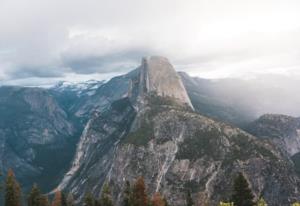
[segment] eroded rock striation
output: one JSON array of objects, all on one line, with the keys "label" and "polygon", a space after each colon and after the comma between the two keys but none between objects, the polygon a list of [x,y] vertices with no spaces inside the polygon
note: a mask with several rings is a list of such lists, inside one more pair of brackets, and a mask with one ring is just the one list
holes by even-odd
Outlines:
[{"label": "eroded rock striation", "polygon": [[87,124],[77,147],[77,151],[71,167],[57,188],[72,191],[81,203],[85,192],[90,192],[98,196],[104,182],[109,183],[112,189],[113,195],[117,205],[121,204],[123,188],[126,180],[132,181],[140,176],[144,177],[150,194],[159,191],[169,200],[171,205],[184,205],[186,193],[190,189],[193,199],[201,205],[204,199],[213,204],[230,197],[233,179],[238,172],[242,172],[248,180],[256,198],[263,196],[270,205],[287,205],[298,198],[300,194],[298,190],[300,181],[295,171],[293,162],[279,149],[271,142],[251,135],[240,129],[195,113],[181,80],[167,59],[160,57],[147,57],[142,60],[142,65],[132,73],[126,76],[126,81],[121,84],[126,88],[118,99],[114,99],[111,104],[103,110],[95,112]]}]

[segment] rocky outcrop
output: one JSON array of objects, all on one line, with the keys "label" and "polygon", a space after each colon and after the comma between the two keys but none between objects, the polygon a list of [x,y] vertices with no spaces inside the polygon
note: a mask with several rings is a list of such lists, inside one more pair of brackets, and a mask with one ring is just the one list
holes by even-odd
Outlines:
[{"label": "rocky outcrop", "polygon": [[82,200],[86,191],[89,191],[95,193],[99,193],[102,185],[105,179],[109,174],[113,163],[112,159],[121,139],[128,134],[131,123],[135,116],[135,112],[128,98],[125,98],[114,102],[107,110],[100,113],[95,113],[86,126],[77,147],[76,153],[71,168],[65,175],[63,179],[57,188],[61,190],[66,189],[77,195],[79,200]]},{"label": "rocky outcrop", "polygon": [[126,180],[132,181],[138,177],[143,176],[151,194],[157,191],[161,192],[169,200],[171,205],[184,205],[187,190],[191,190],[194,201],[204,197],[214,205],[221,200],[227,199],[231,194],[233,179],[238,172],[242,172],[247,178],[256,197],[263,196],[272,205],[287,205],[298,197],[299,193],[294,189],[299,187],[299,180],[293,168],[293,164],[272,145],[256,138],[239,129],[184,110],[181,111],[175,108],[163,106],[160,110],[151,106],[145,114],[146,125],[141,125],[140,129],[127,135],[121,143],[116,151],[113,162],[112,172],[106,180],[111,184],[114,190],[115,198],[120,204],[121,198],[120,193]]},{"label": "rocky outcrop", "polygon": [[[49,92],[43,89],[37,88],[5,87],[0,87],[0,170],[5,173],[11,167],[15,172],[17,177],[22,184],[24,189],[30,187],[33,182],[37,182],[43,189],[48,189],[53,186],[70,161],[74,152],[74,147],[76,143],[76,130],[71,121],[69,121],[68,116]],[[54,162],[56,163],[56,167],[50,166]]]},{"label": "rocky outcrop", "polygon": [[262,116],[248,126],[248,131],[254,135],[262,138],[266,138],[270,140],[284,152],[288,154],[290,157],[299,152],[300,152],[300,120],[291,116],[275,114],[267,114]]},{"label": "rocky outcrop", "polygon": [[143,93],[143,92],[150,93],[154,93],[159,96],[166,97],[170,97],[182,104],[185,104],[192,108],[193,107],[181,80],[181,79],[178,75],[173,67],[167,59],[163,57],[155,56],[147,57],[142,59],[142,64],[140,68],[140,92]]},{"label": "rocky outcrop", "polygon": [[[132,181],[140,176],[144,176],[150,194],[159,191],[170,200],[171,205],[183,205],[187,190],[190,190],[195,201],[206,199],[213,204],[230,196],[233,179],[238,172],[242,172],[247,178],[256,197],[263,196],[270,205],[287,205],[296,199],[300,195],[298,191],[300,181],[295,171],[292,161],[271,143],[260,138],[255,137],[237,128],[221,122],[213,120],[193,112],[189,99],[180,79],[165,58],[159,57],[144,58],[142,65],[134,72],[117,79],[127,78],[122,83],[122,92],[118,93],[106,109],[96,112],[88,123],[77,147],[77,151],[72,166],[58,187],[73,192],[80,203],[85,192],[91,192],[98,196],[104,182],[108,182],[111,186],[117,205],[121,204],[122,192],[126,180]],[[199,205],[203,204],[199,201]]]}]

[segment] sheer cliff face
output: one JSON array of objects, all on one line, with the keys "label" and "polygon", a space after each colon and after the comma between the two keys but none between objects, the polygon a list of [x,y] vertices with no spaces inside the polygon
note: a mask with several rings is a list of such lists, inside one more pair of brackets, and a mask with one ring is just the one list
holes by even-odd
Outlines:
[{"label": "sheer cliff face", "polygon": [[174,69],[173,67],[167,59],[163,57],[154,56],[152,57],[143,58],[141,68],[140,66],[141,78],[141,82],[140,87],[142,92],[150,93],[154,93],[159,96],[165,97],[169,97],[173,98],[180,103],[184,105],[185,104],[192,108],[193,107],[181,80],[181,79]]},{"label": "sheer cliff face", "polygon": [[[143,59],[141,66],[129,77],[127,92],[101,112],[95,113],[88,123],[78,145],[76,154],[72,166],[58,188],[72,191],[81,202],[85,192],[91,192],[98,196],[104,182],[108,182],[111,186],[116,203],[120,205],[122,197],[122,191],[126,180],[132,181],[143,175],[149,188],[149,193],[160,192],[170,200],[171,205],[183,205],[187,190],[192,191],[192,196],[195,201],[206,199],[214,204],[230,195],[232,181],[238,171],[244,173],[257,197],[262,195],[272,205],[287,205],[300,195],[297,189],[300,182],[295,172],[291,161],[271,144],[255,137],[239,129],[197,114],[191,110],[192,106],[180,79],[168,61],[161,57],[151,57]],[[200,201],[199,205],[205,202]]]}]

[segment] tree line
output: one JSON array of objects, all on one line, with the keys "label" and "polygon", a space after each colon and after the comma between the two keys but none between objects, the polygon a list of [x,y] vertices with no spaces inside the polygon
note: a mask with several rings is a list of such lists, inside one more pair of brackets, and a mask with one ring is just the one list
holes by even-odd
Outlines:
[{"label": "tree line", "polygon": [[[33,185],[31,190],[25,199],[27,204],[23,204],[22,192],[20,185],[16,179],[13,171],[10,169],[7,174],[4,187],[0,187],[0,192],[4,191],[4,206],[21,206],[25,205],[30,206],[73,206],[77,205],[71,193],[67,194],[61,191],[57,190],[50,202],[48,195],[42,193],[36,184]],[[121,206],[169,206],[168,200],[158,192],[154,193],[150,198],[148,195],[146,186],[143,177],[139,177],[132,185],[129,181],[126,181],[122,197]],[[234,180],[232,196],[230,197],[230,201],[226,202],[220,202],[218,206],[267,206],[268,204],[261,196],[256,203],[254,200],[254,196],[247,181],[241,172],[240,172]],[[95,197],[92,193],[87,193],[84,198],[82,205],[85,206],[115,206],[109,185],[106,182],[103,186],[102,191],[99,197]],[[186,194],[185,205],[183,206],[195,206],[190,190],[188,190]],[[295,202],[292,206],[300,206],[300,203]]]}]

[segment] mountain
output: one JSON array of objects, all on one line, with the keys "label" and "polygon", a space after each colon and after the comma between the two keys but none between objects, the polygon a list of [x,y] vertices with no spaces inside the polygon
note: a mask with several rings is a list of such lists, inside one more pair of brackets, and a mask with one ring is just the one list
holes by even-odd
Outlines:
[{"label": "mountain", "polygon": [[71,109],[74,105],[75,104],[82,99],[87,98],[95,94],[98,88],[105,83],[103,82],[105,81],[88,80],[90,81],[81,82],[77,83],[62,81],[57,84],[49,89],[50,93],[55,97],[64,108],[65,110],[70,111],[70,114],[72,114]]},{"label": "mountain", "polygon": [[[288,205],[299,197],[300,180],[296,173],[293,162],[279,149],[270,141],[253,136],[238,128],[196,113],[180,77],[175,71],[167,59],[162,57],[149,57],[143,59],[140,67],[126,75],[115,78],[100,87],[95,95],[88,100],[80,103],[78,115],[91,113],[91,117],[88,121],[78,143],[75,156],[70,168],[57,188],[63,190],[71,191],[80,203],[87,191],[99,196],[104,182],[110,183],[115,201],[120,206],[123,188],[126,180],[132,181],[140,176],[144,177],[150,193],[159,191],[169,200],[171,205],[183,205],[187,191],[191,191],[193,200],[198,201],[205,199],[215,204],[228,198],[231,193],[232,183],[234,178],[238,172],[243,172],[257,198],[262,195],[270,205]],[[96,102],[96,106],[92,104]]]},{"label": "mountain", "polygon": [[39,88],[7,87],[0,87],[0,166],[0,170],[4,172],[11,168],[14,170],[22,185],[27,189],[33,182],[37,182],[43,189],[49,190],[56,182],[60,177],[68,166],[74,153],[78,132],[73,123],[69,121],[68,116],[55,99],[47,90]]},{"label": "mountain", "polygon": [[300,119],[285,115],[273,114],[265,114],[255,121],[251,123],[248,127],[248,131],[254,135],[264,138],[269,139],[276,145],[280,147],[282,151],[286,152],[290,156],[292,156],[299,152],[300,152]]},{"label": "mountain", "polygon": [[259,137],[270,141],[292,160],[294,164],[296,171],[300,177],[300,118],[296,118],[291,116],[276,114],[265,114],[256,120],[251,123],[247,126],[247,131]]}]

